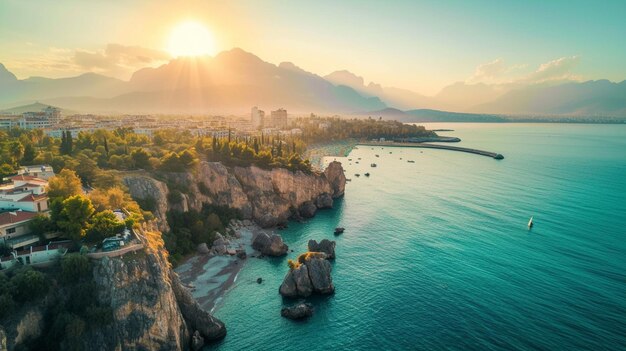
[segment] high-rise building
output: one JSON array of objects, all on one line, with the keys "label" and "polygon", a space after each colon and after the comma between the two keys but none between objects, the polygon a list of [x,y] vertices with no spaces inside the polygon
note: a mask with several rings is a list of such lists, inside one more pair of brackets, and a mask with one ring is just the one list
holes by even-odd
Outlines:
[{"label": "high-rise building", "polygon": [[271,111],[271,126],[278,129],[282,129],[287,128],[288,124],[288,119],[287,112],[285,109],[281,108],[275,111]]},{"label": "high-rise building", "polygon": [[252,108],[251,113],[251,121],[253,128],[258,129],[262,128],[264,124],[264,121],[265,113],[263,110],[259,110],[256,106]]}]

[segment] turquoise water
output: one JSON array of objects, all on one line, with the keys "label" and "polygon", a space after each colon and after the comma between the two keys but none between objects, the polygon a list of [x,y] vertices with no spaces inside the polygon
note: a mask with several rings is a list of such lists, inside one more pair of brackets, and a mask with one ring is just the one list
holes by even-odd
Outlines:
[{"label": "turquoise water", "polygon": [[[437,124],[429,128],[450,128],[456,131],[442,134],[459,136],[463,140],[459,145],[503,153],[505,160],[498,161],[482,156],[442,150],[358,147],[349,157],[362,157],[360,166],[343,159],[349,179],[345,196],[332,210],[322,211],[308,223],[294,223],[281,234],[294,251],[288,259],[305,250],[308,239],[337,239],[337,261],[333,264],[334,296],[314,298],[315,315],[306,322],[293,322],[279,316],[283,301],[277,290],[287,270],[287,257],[273,260],[251,258],[239,276],[236,286],[226,296],[215,314],[229,327],[226,339],[209,349],[228,350],[326,350],[330,349],[385,350],[626,350],[626,125],[505,124]],[[344,234],[335,238],[332,232],[337,225],[347,228]],[[532,214],[536,225],[530,232],[526,225]],[[353,176],[370,171],[371,178]],[[255,284],[256,277],[264,277],[263,285]],[[374,161],[378,168],[368,167]]]}]

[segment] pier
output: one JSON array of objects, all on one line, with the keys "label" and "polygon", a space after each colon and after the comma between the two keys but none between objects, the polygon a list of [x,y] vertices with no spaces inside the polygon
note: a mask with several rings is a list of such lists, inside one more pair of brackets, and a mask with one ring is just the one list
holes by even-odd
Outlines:
[{"label": "pier", "polygon": [[505,159],[504,156],[498,153],[475,149],[454,146],[424,143],[400,142],[384,141],[379,142],[371,142],[359,143],[359,145],[370,146],[393,147],[407,147],[420,148],[441,149],[448,150],[457,151],[481,155],[493,158],[497,160]]}]

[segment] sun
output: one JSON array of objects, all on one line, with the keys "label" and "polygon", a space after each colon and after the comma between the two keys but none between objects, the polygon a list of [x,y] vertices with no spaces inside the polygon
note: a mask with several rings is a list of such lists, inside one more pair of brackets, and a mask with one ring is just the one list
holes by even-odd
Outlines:
[{"label": "sun", "polygon": [[201,56],[214,54],[216,50],[212,33],[202,24],[194,21],[186,21],[175,27],[170,34],[167,51],[174,57],[189,56]]}]

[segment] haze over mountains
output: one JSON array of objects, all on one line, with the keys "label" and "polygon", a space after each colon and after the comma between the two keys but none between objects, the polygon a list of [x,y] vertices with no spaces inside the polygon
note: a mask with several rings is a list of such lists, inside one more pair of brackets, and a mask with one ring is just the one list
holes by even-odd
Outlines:
[{"label": "haze over mountains", "polygon": [[[68,78],[56,79],[37,77],[19,80],[0,63],[0,108],[4,109],[37,101],[74,111],[97,113],[189,113],[193,114],[226,113],[244,114],[251,106],[258,105],[267,110],[283,107],[291,112],[342,113],[367,115],[396,116],[408,121],[417,118],[453,119],[470,120],[478,116],[463,117],[457,114],[432,110],[440,110],[486,114],[501,114],[573,116],[626,116],[626,81],[614,83],[605,80],[581,82],[570,81],[521,85],[500,85],[456,83],[445,88],[434,96],[425,96],[408,90],[382,86],[375,83],[366,84],[364,79],[348,71],[337,71],[323,77],[303,70],[293,63],[285,62],[275,65],[264,61],[252,54],[239,49],[232,49],[212,57],[179,58],[159,67],[140,69],[127,81],[90,73]],[[497,116],[481,116],[481,120],[491,120]]]}]

